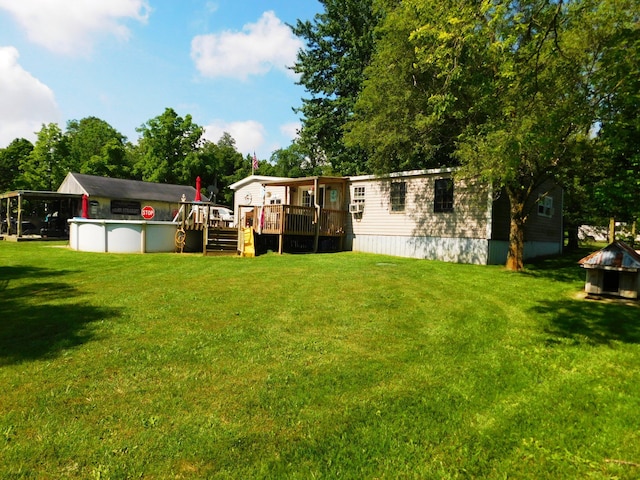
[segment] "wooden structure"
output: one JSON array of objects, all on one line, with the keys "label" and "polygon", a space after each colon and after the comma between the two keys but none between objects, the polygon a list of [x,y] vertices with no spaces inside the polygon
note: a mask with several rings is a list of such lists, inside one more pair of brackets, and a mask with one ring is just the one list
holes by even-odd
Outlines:
[{"label": "wooden structure", "polygon": [[[240,227],[252,227],[257,235],[256,244],[257,249],[271,248],[279,253],[286,251],[300,252],[339,251],[343,250],[348,212],[346,208],[347,190],[347,178],[318,176],[292,179],[263,179],[260,185],[260,192],[256,195],[259,205],[236,204],[236,217],[240,217]],[[254,195],[246,192],[239,200],[245,199],[250,203]]]},{"label": "wooden structure", "polygon": [[[68,219],[80,213],[81,194],[77,194],[46,191],[18,190],[4,193],[0,195],[0,214],[2,226],[2,233],[7,235],[8,239],[20,240],[25,235],[39,235],[45,216],[56,214],[56,219],[59,223],[62,231]],[[68,237],[68,232],[65,234],[61,233],[58,237]],[[30,205],[27,210],[25,203]]]},{"label": "wooden structure", "polygon": [[174,220],[180,222],[176,234],[176,249],[182,253],[185,247],[192,249],[199,249],[199,243],[196,239],[202,238],[202,251],[204,255],[237,255],[238,229],[229,222],[220,218],[217,209],[213,209],[214,204],[210,202],[185,201],[184,197],[180,204],[180,208]]},{"label": "wooden structure", "polygon": [[590,295],[605,295],[633,299],[638,299],[640,295],[640,254],[624,242],[616,241],[580,260],[579,264],[586,270],[585,292]]}]

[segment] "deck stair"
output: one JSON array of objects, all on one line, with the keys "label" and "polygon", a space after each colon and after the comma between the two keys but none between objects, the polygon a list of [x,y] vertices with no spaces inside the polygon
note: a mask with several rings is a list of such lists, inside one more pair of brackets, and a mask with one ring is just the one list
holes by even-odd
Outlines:
[{"label": "deck stair", "polygon": [[208,227],[206,234],[206,242],[203,253],[206,255],[237,255],[238,243],[238,229],[230,227]]}]

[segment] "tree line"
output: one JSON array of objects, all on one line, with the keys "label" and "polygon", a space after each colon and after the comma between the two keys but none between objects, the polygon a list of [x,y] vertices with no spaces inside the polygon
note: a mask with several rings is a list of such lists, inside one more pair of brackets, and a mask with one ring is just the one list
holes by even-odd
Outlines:
[{"label": "tree line", "polygon": [[523,233],[538,187],[551,178],[565,190],[565,223],[575,243],[578,225],[608,217],[631,222],[640,215],[640,45],[639,0],[319,0],[325,10],[310,21],[298,21],[292,30],[307,41],[293,68],[310,95],[299,110],[304,118],[299,140],[310,156],[319,158],[334,171],[348,174],[375,173],[458,165],[460,175],[480,177],[509,198],[511,213],[510,247],[507,268],[523,269]]},{"label": "tree line", "polygon": [[[253,155],[244,156],[237,150],[235,141],[230,134],[224,133],[216,143],[203,138],[204,128],[194,123],[190,115],[180,116],[171,108],[166,108],[162,114],[147,121],[138,128],[139,140],[134,144],[107,122],[95,117],[69,121],[64,131],[55,123],[43,125],[34,144],[23,138],[17,138],[0,151],[0,192],[22,189],[35,190],[56,190],[68,173],[72,172],[117,178],[187,185],[195,185],[195,179],[200,175],[203,188],[207,193],[215,192],[217,202],[229,205],[233,203],[233,193],[226,187],[252,173]],[[269,160],[259,160],[257,174],[285,176],[304,176],[320,172],[305,157],[295,142],[286,148],[275,151]]]}]

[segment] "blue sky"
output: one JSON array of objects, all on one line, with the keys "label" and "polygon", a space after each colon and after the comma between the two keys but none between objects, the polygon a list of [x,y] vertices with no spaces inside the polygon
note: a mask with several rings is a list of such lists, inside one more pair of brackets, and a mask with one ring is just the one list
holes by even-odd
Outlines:
[{"label": "blue sky", "polygon": [[317,0],[0,0],[0,149],[19,136],[32,141],[43,123],[56,122],[64,130],[68,120],[94,116],[106,121],[132,141],[138,140],[137,127],[171,107],[181,116],[191,114],[195,122],[206,129],[205,137],[216,142],[225,130],[235,138],[238,150],[245,155],[255,151],[260,159],[268,159],[272,151],[290,144],[301,119],[293,110],[307,94],[286,66],[293,64],[302,42],[292,35],[286,24],[294,24],[297,19],[312,19],[322,8]]}]

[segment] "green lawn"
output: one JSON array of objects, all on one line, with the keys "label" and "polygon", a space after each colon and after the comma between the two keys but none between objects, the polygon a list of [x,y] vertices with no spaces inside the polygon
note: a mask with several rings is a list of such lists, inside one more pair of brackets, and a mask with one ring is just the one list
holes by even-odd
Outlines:
[{"label": "green lawn", "polygon": [[526,274],[514,274],[497,267],[462,265],[353,253],[314,255],[267,255],[252,259],[169,254],[123,255],[73,252],[53,243],[0,244],[0,479],[116,478],[355,478],[640,478],[640,308],[636,305],[582,300],[583,274],[574,257],[528,265]]}]

